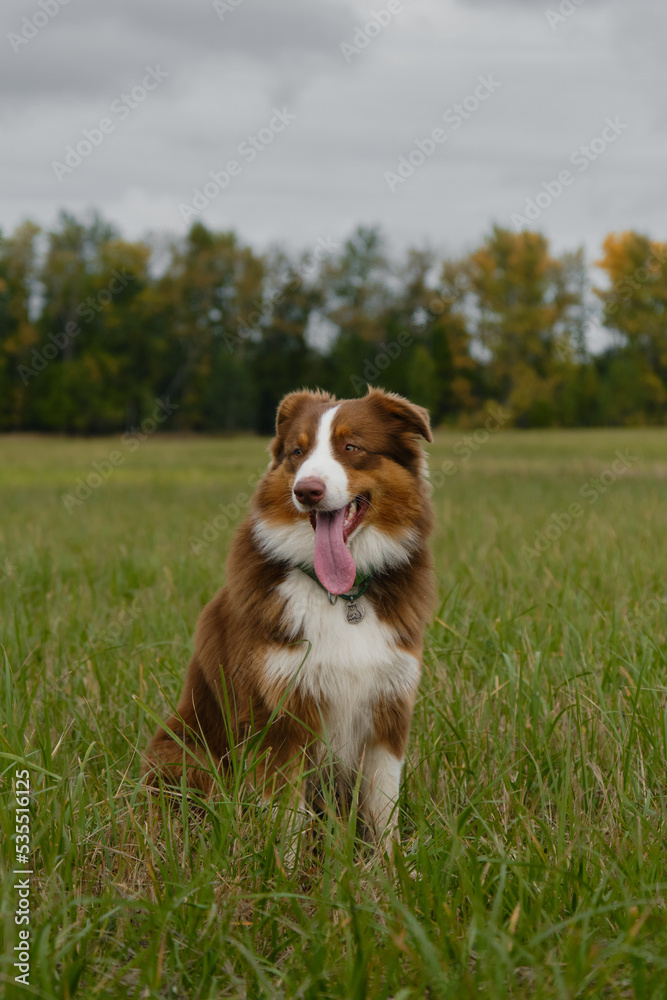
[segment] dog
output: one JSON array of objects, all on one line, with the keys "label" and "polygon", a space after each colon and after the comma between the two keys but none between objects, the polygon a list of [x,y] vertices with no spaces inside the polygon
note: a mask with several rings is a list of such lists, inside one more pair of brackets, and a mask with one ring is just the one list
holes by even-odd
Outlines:
[{"label": "dog", "polygon": [[432,441],[428,411],[395,394],[371,387],[365,397],[341,401],[326,392],[304,390],[288,394],[279,405],[269,467],[257,487],[247,516],[236,532],[227,563],[227,584],[202,611],[196,631],[195,650],[176,711],[152,737],[143,767],[146,783],[181,785],[185,766],[185,784],[208,795],[212,790],[211,760],[223,772],[233,746],[260,732],[263,751],[258,770],[267,797],[279,786],[299,784],[298,803],[307,810],[304,760],[316,770],[328,760],[349,789],[358,786],[360,817],[376,839],[397,834],[397,806],[400,778],[421,670],[423,632],[435,600],[435,576],[427,541],[434,525],[427,466],[420,439]]}]

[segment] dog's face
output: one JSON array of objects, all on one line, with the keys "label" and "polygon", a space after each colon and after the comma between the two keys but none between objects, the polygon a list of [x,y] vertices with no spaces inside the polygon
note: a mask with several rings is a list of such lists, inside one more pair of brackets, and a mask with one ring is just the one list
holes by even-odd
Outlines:
[{"label": "dog's face", "polygon": [[353,587],[356,573],[381,569],[408,559],[424,514],[427,494],[425,459],[419,438],[432,439],[427,411],[398,396],[372,388],[364,398],[339,401],[325,393],[304,391],[290,394],[282,402],[277,413],[276,436],[271,446],[273,461],[256,494],[256,534],[262,545],[296,565],[312,564],[322,585],[333,594],[345,593]]}]

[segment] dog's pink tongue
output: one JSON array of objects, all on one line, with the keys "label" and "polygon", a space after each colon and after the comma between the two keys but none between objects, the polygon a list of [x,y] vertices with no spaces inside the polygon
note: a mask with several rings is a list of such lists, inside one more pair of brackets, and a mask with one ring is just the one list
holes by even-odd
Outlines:
[{"label": "dog's pink tongue", "polygon": [[322,585],[332,594],[343,594],[350,590],[354,584],[356,569],[354,561],[343,539],[343,527],[347,508],[343,508],[333,512],[316,512],[314,563],[315,572]]}]

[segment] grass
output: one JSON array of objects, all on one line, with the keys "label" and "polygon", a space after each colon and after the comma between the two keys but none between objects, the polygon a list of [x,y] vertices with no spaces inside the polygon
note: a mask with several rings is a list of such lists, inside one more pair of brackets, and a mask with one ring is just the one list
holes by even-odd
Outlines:
[{"label": "grass", "polygon": [[[667,466],[664,431],[625,431],[507,433],[469,439],[442,432],[431,449],[434,470],[453,462],[434,493],[438,525],[434,543],[442,605],[427,636],[424,671],[401,798],[402,843],[393,859],[375,860],[355,842],[352,826],[325,816],[315,836],[302,838],[294,870],[283,859],[289,809],[262,809],[243,781],[242,760],[219,802],[198,817],[160,801],[149,804],[138,782],[141,751],[168,702],[178,697],[198,611],[224,581],[224,560],[249,478],[266,464],[266,441],[150,438],[133,451],[122,441],[0,438],[0,617],[3,647],[0,744],[4,956],[0,974],[7,997],[370,998],[667,998],[667,730],[665,644],[667,613]],[[15,908],[13,776],[24,767],[31,773],[31,986],[14,983]],[[115,449],[123,461],[70,513],[60,499]],[[204,528],[220,511],[225,504],[232,523]],[[617,450],[626,453],[626,468],[612,472]]]}]

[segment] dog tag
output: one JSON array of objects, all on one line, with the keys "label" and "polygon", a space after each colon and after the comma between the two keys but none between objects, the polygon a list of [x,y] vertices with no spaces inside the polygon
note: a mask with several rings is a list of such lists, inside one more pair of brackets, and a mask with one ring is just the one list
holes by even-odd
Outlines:
[{"label": "dog tag", "polygon": [[346,612],[346,618],[348,623],[355,624],[363,620],[365,613],[364,605],[358,604],[354,601],[349,601]]}]

